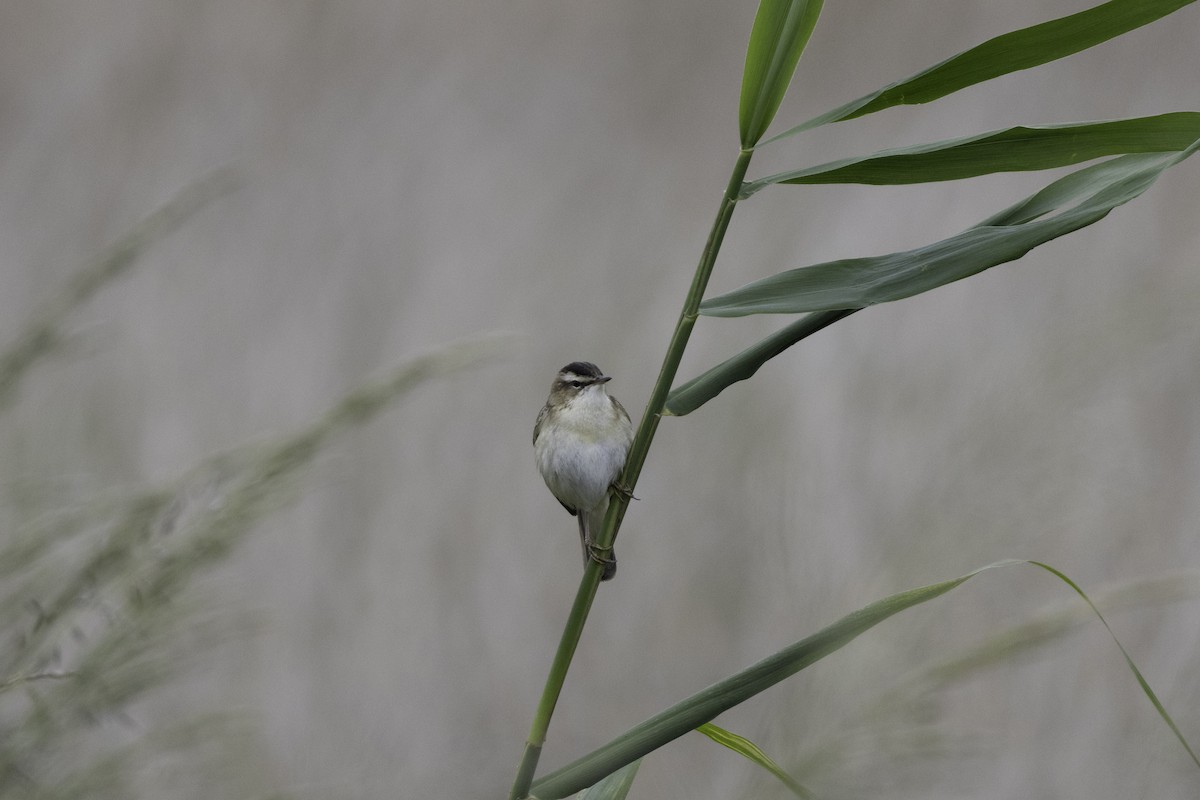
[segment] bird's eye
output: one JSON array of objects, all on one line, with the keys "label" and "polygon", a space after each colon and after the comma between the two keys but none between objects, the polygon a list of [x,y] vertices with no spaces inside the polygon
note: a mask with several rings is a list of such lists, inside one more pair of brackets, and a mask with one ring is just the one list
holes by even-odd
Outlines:
[{"label": "bird's eye", "polygon": [[575,388],[579,388],[583,385],[581,381],[575,380],[570,382],[570,385]]}]

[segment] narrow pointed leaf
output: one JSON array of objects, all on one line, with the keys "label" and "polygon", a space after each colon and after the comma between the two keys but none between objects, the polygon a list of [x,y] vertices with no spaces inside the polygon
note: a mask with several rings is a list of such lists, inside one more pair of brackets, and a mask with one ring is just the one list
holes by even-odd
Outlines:
[{"label": "narrow pointed leaf", "polygon": [[[855,309],[821,311],[807,315],[671,391],[664,408],[664,414],[671,416],[683,416],[694,411],[718,395],[729,385],[752,377],[764,363],[810,335],[853,313]],[[1129,172],[1148,162],[1148,157],[1139,155],[1126,158],[1118,158],[1077,171],[1056,181],[1033,195],[985,220],[975,227],[1016,226],[1033,220],[1069,203],[1076,202],[1096,192],[1096,187],[1117,182],[1128,176]]]},{"label": "narrow pointed leaf", "polygon": [[854,118],[902,104],[924,104],[960,90],[1004,75],[1038,66],[1082,51],[1157,20],[1190,4],[1195,0],[1113,0],[1080,12],[995,37],[903,80],[898,81],[812,119],[769,140],[773,141],[825,124]]},{"label": "narrow pointed leaf", "polygon": [[[842,260],[793,269],[755,282],[701,304],[700,313],[712,316],[740,316],[759,313],[791,313],[858,308],[913,296],[1024,256],[1037,246],[1099,221],[1116,207],[1133,199],[1147,190],[1164,170],[1192,155],[1200,145],[1200,140],[1178,154],[1125,155],[1062,179],[989,220],[989,224],[975,226],[944,240],[920,248],[880,256]],[[1083,199],[1076,205],[1051,217],[1011,223],[1004,216],[1018,218],[1047,213],[1050,200],[1073,201],[1082,195]]]},{"label": "narrow pointed leaf", "polygon": [[[922,669],[907,681],[911,688],[902,690],[911,694],[945,690],[998,665],[1021,658],[1059,642],[1068,634],[1077,630],[1095,615],[1085,604],[1081,605],[1072,601],[1060,601],[1029,616],[1026,620],[991,634],[981,642],[961,650]],[[1200,568],[1189,568],[1119,583],[1090,592],[1096,606],[1118,611],[1200,600]]]},{"label": "narrow pointed leaf", "polygon": [[813,795],[799,782],[783,769],[760,748],[748,739],[711,723],[707,723],[695,729],[717,743],[742,755],[749,760],[765,769],[782,782],[792,793],[801,798],[809,798]]},{"label": "narrow pointed leaf", "polygon": [[744,670],[707,688],[638,725],[590,754],[536,781],[531,794],[541,800],[559,800],[592,784],[688,732],[708,723],[721,713],[760,693],[841,648],[861,634],[899,612],[941,596],[982,572],[1022,564],[1035,566],[1057,577],[1082,597],[1105,626],[1148,699],[1199,768],[1200,760],[1092,601],[1077,584],[1057,569],[1038,561],[1007,559],[983,566],[958,578],[902,592],[875,602]]},{"label": "narrow pointed leaf", "polygon": [[613,741],[590,754],[534,782],[531,793],[540,800],[558,800],[591,785],[603,777],[708,722],[725,711],[756,695],[843,647],[859,635],[899,612],[942,595],[974,576],[978,571],[959,578],[899,593],[871,604],[844,617],[839,621],[738,673],[707,688],[638,725]]},{"label": "narrow pointed leaf", "polygon": [[1078,202],[1094,194],[1097,186],[1107,185],[1119,181],[1133,170],[1156,163],[1158,156],[1134,154],[1111,159],[1076,171],[1056,180],[1032,195],[982,221],[973,227],[1000,226],[1014,226],[1036,219],[1067,205]]},{"label": "narrow pointed leaf", "polygon": [[1111,627],[1090,597],[1072,580],[1064,573],[1045,563],[1033,560],[1026,562],[1048,572],[1063,581],[1083,599],[1101,622],[1120,651],[1128,667],[1135,677],[1143,692],[1150,701],[1160,716],[1191,758],[1195,765],[1200,769],[1200,758],[1191,746],[1177,725],[1115,634]]},{"label": "narrow pointed leaf", "polygon": [[633,780],[642,761],[638,759],[609,775],[589,788],[580,792],[575,796],[580,800],[625,800],[632,785]]},{"label": "narrow pointed leaf", "polygon": [[899,185],[963,179],[997,172],[1032,171],[1071,165],[1110,155],[1152,152],[1175,152],[1185,149],[1200,136],[1200,112],[1176,112],[1141,118],[1035,127],[1017,126],[967,137],[883,151],[869,156],[841,160],[802,169],[783,172],[747,183],[740,196],[745,198],[772,184],[845,184]]},{"label": "narrow pointed leaf", "polygon": [[807,315],[706,372],[671,391],[664,408],[664,414],[670,416],[682,416],[692,412],[716,396],[731,384],[748,379],[767,361],[808,336],[853,313],[856,309],[820,312]]},{"label": "narrow pointed leaf", "polygon": [[761,0],[751,33],[744,70],[739,112],[739,129],[742,148],[750,148],[758,141],[769,126],[787,90],[799,59],[810,37],[824,0]]}]

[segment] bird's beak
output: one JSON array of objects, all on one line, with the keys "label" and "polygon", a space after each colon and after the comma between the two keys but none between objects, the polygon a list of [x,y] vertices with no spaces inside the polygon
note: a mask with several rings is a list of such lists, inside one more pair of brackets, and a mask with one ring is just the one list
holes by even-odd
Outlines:
[{"label": "bird's beak", "polygon": [[594,383],[601,384],[606,383],[611,380],[611,376],[605,376],[603,375],[594,379]]}]

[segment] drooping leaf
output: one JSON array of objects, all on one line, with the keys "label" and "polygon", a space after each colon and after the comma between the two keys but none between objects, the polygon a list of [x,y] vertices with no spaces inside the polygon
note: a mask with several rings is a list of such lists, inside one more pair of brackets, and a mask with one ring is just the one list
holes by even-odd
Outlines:
[{"label": "drooping leaf", "polygon": [[1176,152],[1186,148],[1200,137],[1200,112],[1175,112],[1150,117],[1035,127],[1017,126],[967,137],[882,151],[869,156],[846,159],[801,169],[783,172],[746,183],[741,194],[743,199],[768,186],[776,184],[823,184],[848,183],[882,185],[912,184],[963,179],[997,172],[1032,171],[1071,165],[1110,155],[1153,152]]},{"label": "drooping leaf", "polygon": [[978,223],[975,227],[1020,225],[1091,196],[1096,193],[1096,187],[1118,182],[1142,164],[1149,164],[1155,161],[1154,156],[1138,155],[1129,155],[1108,160],[1076,171],[1054,181],[1042,189]]},{"label": "drooping leaf", "polygon": [[1120,652],[1143,692],[1150,701],[1159,715],[1186,751],[1195,765],[1200,769],[1200,758],[1191,746],[1148,682],[1093,601],[1077,584],[1064,573],[1052,566],[1042,562],[1031,560],[1026,562],[1050,573],[1066,584],[1083,599],[1101,622]]},{"label": "drooping leaf", "polygon": [[783,783],[792,793],[801,798],[809,798],[813,795],[798,781],[783,769],[760,748],[748,739],[711,723],[699,726],[696,730],[722,746],[740,754],[769,772]]},{"label": "drooping leaf", "polygon": [[[1199,139],[1181,153],[1126,155],[1079,171],[1058,181],[985,222],[944,240],[915,249],[878,256],[840,260],[794,269],[769,277],[701,303],[700,313],[712,316],[740,316],[759,313],[791,313],[858,308],[913,296],[1021,257],[1035,247],[1100,220],[1114,208],[1146,192],[1163,171],[1192,155],[1200,145]],[[1041,220],[1042,215],[1082,196],[1079,204]]]},{"label": "drooping leaf", "polygon": [[670,416],[684,416],[702,406],[732,384],[752,377],[764,363],[803,339],[853,313],[856,309],[820,312],[807,315],[731,358],[671,391],[664,407],[664,414]]},{"label": "drooping leaf", "polygon": [[963,577],[895,594],[848,615],[837,622],[742,671],[709,687],[638,725],[592,753],[534,782],[531,793],[540,800],[559,800],[592,784],[623,766],[712,720],[721,713],[783,680],[842,647],[867,630],[897,613],[946,593],[977,573],[973,572]]},{"label": "drooping leaf", "polygon": [[[999,664],[1015,661],[1059,642],[1091,620],[1094,615],[1086,603],[1076,603],[1074,597],[1064,601],[1060,600],[1035,612],[1022,621],[989,634],[980,642],[947,655],[911,675],[904,693],[923,696],[966,681]],[[1089,592],[1096,606],[1113,612],[1200,600],[1200,568],[1185,568],[1112,584]]]},{"label": "drooping leaf", "polygon": [[1190,4],[1195,0],[1112,0],[1089,9],[995,37],[905,79],[898,81],[812,119],[767,141],[773,141],[825,124],[854,118],[902,104],[924,104],[960,90],[1004,75],[1038,66],[1082,51],[1157,20]]},{"label": "drooping leaf", "polygon": [[799,59],[810,37],[824,0],[761,0],[751,33],[744,70],[739,112],[739,129],[742,148],[750,148],[758,141],[769,126],[787,90]]},{"label": "drooping leaf", "polygon": [[541,800],[559,800],[592,784],[688,732],[710,722],[721,713],[756,695],[843,647],[859,635],[901,611],[941,596],[984,571],[1023,564],[1035,566],[1052,574],[1081,596],[1105,626],[1148,699],[1199,768],[1200,760],[1092,601],[1077,584],[1057,569],[1038,561],[1009,559],[984,566],[958,578],[895,594],[847,615],[837,622],[742,671],[709,687],[636,726],[602,747],[535,782],[531,794]]}]

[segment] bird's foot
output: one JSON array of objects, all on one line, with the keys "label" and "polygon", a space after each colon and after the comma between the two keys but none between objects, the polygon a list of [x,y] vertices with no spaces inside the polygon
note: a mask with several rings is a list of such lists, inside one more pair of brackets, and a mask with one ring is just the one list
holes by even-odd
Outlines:
[{"label": "bird's foot", "polygon": [[617,494],[627,500],[641,500],[635,496],[634,496],[632,488],[618,481],[614,481],[609,487]]},{"label": "bird's foot", "polygon": [[584,544],[589,560],[605,566],[617,564],[613,555],[613,546],[601,547],[588,539]]}]

